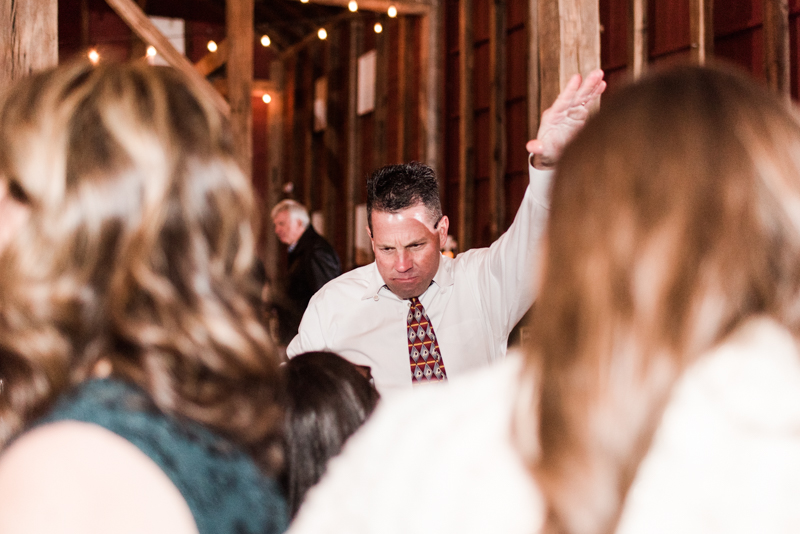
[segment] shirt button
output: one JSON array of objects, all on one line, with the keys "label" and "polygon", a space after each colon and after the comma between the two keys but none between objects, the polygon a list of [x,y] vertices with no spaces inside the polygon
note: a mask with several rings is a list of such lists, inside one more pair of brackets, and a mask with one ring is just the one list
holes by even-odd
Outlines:
[{"label": "shirt button", "polygon": [[377,295],[376,294],[373,298],[375,302],[379,301],[379,296]]}]

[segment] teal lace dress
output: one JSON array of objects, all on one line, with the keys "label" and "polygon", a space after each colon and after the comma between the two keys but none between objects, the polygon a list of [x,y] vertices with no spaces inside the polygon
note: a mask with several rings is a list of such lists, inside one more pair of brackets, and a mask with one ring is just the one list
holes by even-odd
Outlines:
[{"label": "teal lace dress", "polygon": [[177,487],[190,508],[200,534],[279,534],[287,528],[287,514],[285,502],[275,481],[261,473],[250,457],[226,439],[193,422],[181,421],[165,415],[156,408],[147,395],[136,387],[115,379],[90,380],[61,397],[52,411],[36,425],[57,421],[72,420],[93,423],[114,432],[136,446],[156,463]]}]

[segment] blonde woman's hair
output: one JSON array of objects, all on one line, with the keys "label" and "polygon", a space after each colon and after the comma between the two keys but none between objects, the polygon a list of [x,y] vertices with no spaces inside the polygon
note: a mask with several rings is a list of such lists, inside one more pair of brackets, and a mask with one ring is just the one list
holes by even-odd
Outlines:
[{"label": "blonde woman's hair", "polygon": [[113,375],[142,387],[162,411],[203,423],[237,442],[267,464],[266,455],[279,424],[277,362],[273,346],[257,318],[258,290],[250,275],[254,260],[254,234],[249,220],[254,206],[249,182],[235,162],[228,126],[209,101],[187,85],[174,70],[138,65],[106,65],[72,64],[32,76],[13,87],[0,108],[0,171],[18,197],[29,205],[30,217],[0,257],[0,375],[5,385],[0,397],[0,445],[42,413],[63,390],[89,378],[98,361],[108,361]]},{"label": "blonde woman's hair", "polygon": [[539,409],[538,430],[519,430],[520,443],[548,505],[545,533],[613,533],[627,492],[650,443],[673,385],[686,367],[752,316],[765,314],[800,334],[800,124],[784,102],[740,75],[717,69],[685,67],[652,76],[611,96],[563,153],[554,183],[543,283],[534,313],[526,373],[539,384],[533,403]]}]

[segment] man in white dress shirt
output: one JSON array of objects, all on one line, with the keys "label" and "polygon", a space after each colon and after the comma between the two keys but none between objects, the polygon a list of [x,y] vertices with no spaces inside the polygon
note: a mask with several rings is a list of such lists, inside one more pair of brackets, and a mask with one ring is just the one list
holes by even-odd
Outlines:
[{"label": "man in white dress shirt", "polygon": [[[410,365],[407,321],[412,299],[416,296],[430,319],[448,380],[458,380],[465,372],[505,357],[508,334],[535,300],[535,274],[531,266],[536,265],[540,239],[547,220],[550,171],[531,168],[531,181],[512,225],[490,248],[469,250],[451,259],[440,254],[448,233],[449,219],[442,213],[436,180],[431,169],[421,164],[387,166],[375,172],[368,182],[368,224],[376,261],[344,274],[324,286],[312,298],[300,324],[300,331],[287,348],[289,358],[304,352],[324,350],[335,352],[357,365],[370,367],[377,388],[383,396],[411,388],[414,381]],[[554,165],[567,142],[581,128],[605,87],[602,70],[590,73],[583,82],[576,74],[542,118],[537,139],[527,144],[536,168],[549,169]]]}]

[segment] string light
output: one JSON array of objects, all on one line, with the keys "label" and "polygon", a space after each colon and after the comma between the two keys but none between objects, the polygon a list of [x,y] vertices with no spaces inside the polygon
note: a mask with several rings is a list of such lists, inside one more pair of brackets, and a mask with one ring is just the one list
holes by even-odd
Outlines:
[{"label": "string light", "polygon": [[395,18],[397,15],[397,9],[394,5],[390,5],[388,9],[387,13],[390,18]]},{"label": "string light", "polygon": [[324,28],[320,28],[317,34],[320,40],[325,40],[327,37],[327,32]]},{"label": "string light", "polygon": [[265,47],[269,47],[271,43],[271,41],[268,35],[263,35],[260,40],[262,46]]},{"label": "string light", "polygon": [[89,50],[88,54],[87,54],[89,59],[92,64],[96,64],[99,62],[100,56],[97,50],[93,48]]},{"label": "string light", "polygon": [[307,3],[310,1],[308,0],[300,0],[302,4],[303,3]]},{"label": "string light", "polygon": [[357,0],[350,0],[349,5],[348,3],[348,8],[350,12],[356,12],[358,9],[358,5],[356,1]]},{"label": "string light", "polygon": [[147,57],[153,57],[157,55],[157,51],[155,47],[153,46],[148,46],[146,52]]},{"label": "string light", "polygon": [[269,104],[271,101],[272,100],[270,95],[267,93],[265,93],[262,97],[262,101],[267,104]]},{"label": "string light", "polygon": [[383,28],[381,24],[382,23],[375,23],[374,28],[375,33],[379,34],[380,33],[382,32]]},{"label": "string light", "polygon": [[217,43],[213,40],[209,40],[207,44],[207,49],[212,53],[217,51],[218,47]]}]

